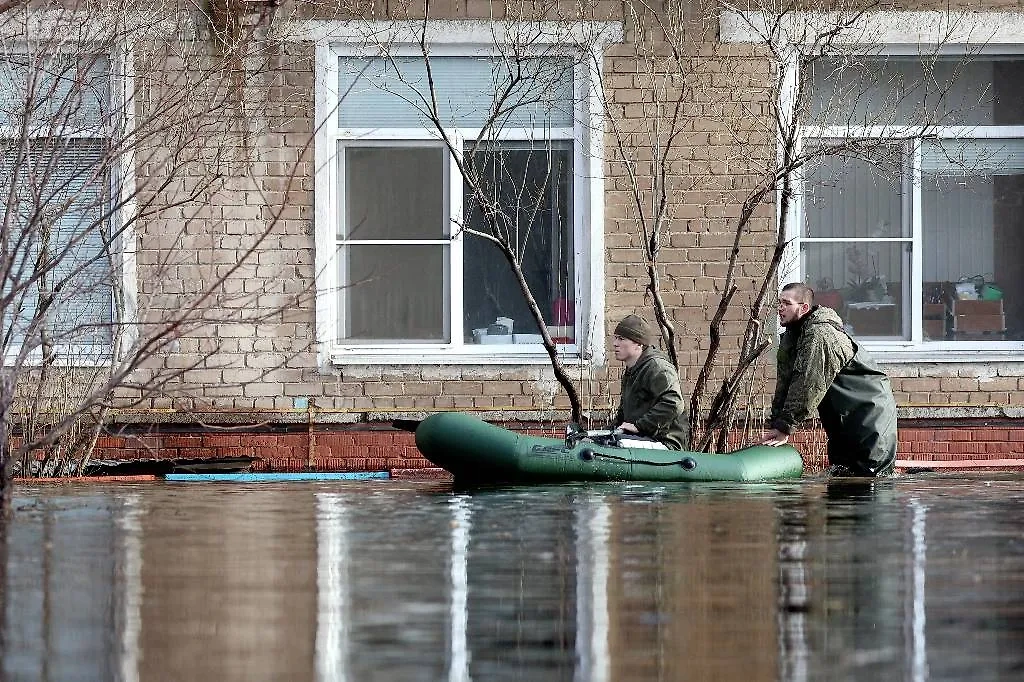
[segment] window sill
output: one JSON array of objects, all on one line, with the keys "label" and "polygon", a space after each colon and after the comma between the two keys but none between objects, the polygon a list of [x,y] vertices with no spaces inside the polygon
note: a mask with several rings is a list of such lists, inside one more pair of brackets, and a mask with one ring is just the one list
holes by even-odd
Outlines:
[{"label": "window sill", "polygon": [[994,342],[983,344],[971,344],[971,346],[957,348],[949,343],[925,343],[918,345],[880,341],[874,343],[866,340],[861,342],[867,351],[879,362],[885,364],[948,363],[1024,362],[1024,354],[1020,343]]},{"label": "window sill", "polygon": [[[542,346],[531,345],[527,348],[517,348],[513,345],[466,346],[447,348],[442,347],[372,348],[353,346],[336,346],[330,353],[331,365],[387,364],[395,365],[550,365],[550,359]],[[559,357],[565,365],[578,365],[588,363],[588,359],[582,358],[576,345],[559,347]]]},{"label": "window sill", "polygon": [[[55,352],[56,358],[51,366],[61,368],[90,368],[109,367],[114,363],[110,345],[84,346],[71,347],[63,346],[57,348]],[[27,369],[41,366],[44,358],[40,352],[32,352],[24,360],[22,366]],[[3,358],[2,366],[7,368],[15,366],[17,359],[16,351],[12,351],[7,357]]]}]

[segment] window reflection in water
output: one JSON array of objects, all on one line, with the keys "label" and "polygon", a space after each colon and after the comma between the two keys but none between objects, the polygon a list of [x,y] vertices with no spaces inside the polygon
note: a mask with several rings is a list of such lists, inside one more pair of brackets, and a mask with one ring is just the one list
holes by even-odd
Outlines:
[{"label": "window reflection in water", "polygon": [[1015,617],[1024,559],[1012,511],[1019,502],[1019,483],[985,489],[969,481],[946,482],[939,488],[896,482],[806,481],[788,486],[673,487],[647,485],[501,489],[466,493],[412,486],[321,490],[245,489],[244,493],[154,486],[125,493],[40,494],[21,498],[7,537],[4,676],[33,679],[81,674],[91,679],[248,679],[279,675],[304,679],[494,679],[507,677],[574,680],[713,678],[727,679],[956,678],[965,670],[1009,671],[1021,663]]},{"label": "window reflection in water", "polygon": [[141,569],[140,520],[144,512],[138,495],[110,497],[99,494],[81,497],[51,496],[17,513],[17,522],[6,525],[6,583],[3,590],[5,642],[2,676],[6,679],[139,679],[138,658],[140,632]]}]

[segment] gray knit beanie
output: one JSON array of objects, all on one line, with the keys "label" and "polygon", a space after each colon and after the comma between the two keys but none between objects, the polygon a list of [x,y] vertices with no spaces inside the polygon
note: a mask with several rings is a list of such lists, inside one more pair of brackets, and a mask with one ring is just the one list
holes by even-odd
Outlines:
[{"label": "gray knit beanie", "polygon": [[648,346],[653,345],[653,333],[651,328],[647,321],[642,317],[634,314],[631,314],[622,319],[615,328],[614,334],[623,338],[629,339],[641,345]]}]

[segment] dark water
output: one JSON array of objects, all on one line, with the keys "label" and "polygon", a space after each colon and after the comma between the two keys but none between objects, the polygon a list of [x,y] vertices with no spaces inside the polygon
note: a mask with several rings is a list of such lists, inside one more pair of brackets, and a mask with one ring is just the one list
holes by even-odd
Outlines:
[{"label": "dark water", "polygon": [[811,480],[771,485],[611,484],[453,491],[448,484],[381,481],[340,484],[154,484],[17,488],[15,514],[7,529],[3,672],[8,680],[610,680],[1024,680],[1024,476],[916,477],[876,482]]}]

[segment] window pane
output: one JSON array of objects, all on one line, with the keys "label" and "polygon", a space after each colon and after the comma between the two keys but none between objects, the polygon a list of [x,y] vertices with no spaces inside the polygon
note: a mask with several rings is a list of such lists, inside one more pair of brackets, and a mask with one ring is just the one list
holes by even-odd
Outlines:
[{"label": "window pane", "polygon": [[450,342],[448,333],[449,323],[448,293],[450,284],[447,263],[449,247],[444,245],[348,245],[339,250],[340,281],[345,286],[341,294],[341,324],[340,339],[349,342]]},{"label": "window pane", "polygon": [[1024,85],[1024,60],[1017,58],[959,56],[936,57],[840,55],[819,58],[808,62],[805,71],[809,80],[810,102],[809,121],[819,125],[859,126],[882,125],[1019,125],[1024,123],[1024,101],[1019,95]]},{"label": "window pane", "polygon": [[33,124],[50,126],[69,126],[79,129],[97,128],[111,112],[108,106],[110,100],[109,59],[106,55],[70,54],[45,56],[14,53],[0,57],[0,125],[16,125],[19,118],[29,111]]},{"label": "window pane", "polygon": [[802,271],[805,279],[815,290],[815,302],[835,309],[841,315],[851,334],[861,337],[877,336],[909,338],[909,327],[903,311],[904,292],[910,289],[904,285],[908,265],[903,244],[898,242],[830,242],[824,243],[804,242],[801,248]]},{"label": "window pane", "polygon": [[343,150],[345,162],[345,220],[339,227],[338,238],[360,240],[403,239],[442,239],[448,232],[448,222],[446,218],[444,180],[444,150],[440,147],[395,147],[373,146],[360,147],[344,146]]},{"label": "window pane", "polygon": [[[544,318],[557,342],[568,343],[575,339],[575,308],[573,222],[571,212],[572,153],[570,143],[545,143],[534,148],[527,142],[494,144],[467,156],[479,186],[495,208],[484,213],[468,182],[464,188],[469,228],[496,237],[511,248]],[[464,334],[467,342],[486,343],[502,342],[539,343],[538,330],[519,284],[507,259],[496,245],[487,239],[469,234],[464,245]],[[494,326],[500,318],[511,320],[514,339],[499,339],[502,330]]]},{"label": "window pane", "polygon": [[[10,187],[14,187],[14,195],[3,197],[12,228],[6,236],[14,263],[3,289],[15,293],[13,303],[5,312],[5,322],[14,325],[14,338],[21,343],[27,336],[38,344],[44,331],[48,341],[57,344],[105,343],[111,339],[112,293],[111,237],[103,221],[107,205],[104,141],[84,138],[68,140],[39,138],[33,141],[27,151],[18,152],[19,145],[13,141],[4,145],[3,160],[0,164],[0,194],[7,195]],[[27,162],[15,167],[13,162],[19,155],[27,156]]]},{"label": "window pane", "polygon": [[427,74],[426,61],[421,57],[365,58],[339,57],[339,126],[356,128],[403,127],[435,127],[422,113],[432,111],[431,81],[439,119],[444,126],[481,127],[494,116],[494,127],[571,127],[573,123],[573,61],[567,57],[485,58],[430,57],[430,80]]},{"label": "window pane", "polygon": [[1024,340],[1024,261],[1020,254],[1024,252],[1024,150],[1018,140],[924,142],[922,152],[924,160],[922,188],[923,224],[923,249],[925,294],[946,305],[948,333],[953,340],[992,341],[1007,339]]},{"label": "window pane", "polygon": [[[903,146],[886,144],[867,149],[855,156],[844,154],[829,155],[813,158],[805,170],[804,195],[804,236],[814,238],[872,238],[909,236],[910,220],[903,215]],[[850,140],[846,144],[865,143],[863,140]],[[839,144],[838,141],[824,141],[820,144]]]}]

